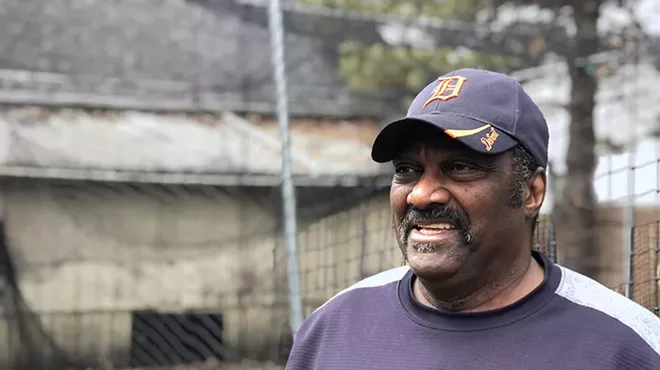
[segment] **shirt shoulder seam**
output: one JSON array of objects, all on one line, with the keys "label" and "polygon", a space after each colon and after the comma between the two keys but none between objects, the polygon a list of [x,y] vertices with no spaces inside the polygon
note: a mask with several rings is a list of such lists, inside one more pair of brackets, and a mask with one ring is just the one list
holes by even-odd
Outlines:
[{"label": "shirt shoulder seam", "polygon": [[656,334],[660,332],[660,319],[651,312],[637,303],[589,278],[562,266],[558,265],[562,273],[561,282],[556,290],[555,294],[578,306],[588,308],[609,318],[631,330],[634,334],[642,340],[655,352],[660,356],[660,336]]},{"label": "shirt shoulder seam", "polygon": [[356,291],[366,289],[383,287],[401,280],[409,270],[409,266],[401,266],[375,274],[356,283],[342,290],[337,293],[316,309],[313,313],[317,312],[339,297],[352,291]]}]

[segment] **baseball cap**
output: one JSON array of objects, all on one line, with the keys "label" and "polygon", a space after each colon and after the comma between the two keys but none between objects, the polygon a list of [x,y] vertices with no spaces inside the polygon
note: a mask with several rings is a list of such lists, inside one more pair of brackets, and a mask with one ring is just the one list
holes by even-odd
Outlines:
[{"label": "baseball cap", "polygon": [[389,162],[397,155],[407,134],[414,125],[429,125],[435,127],[474,150],[486,154],[496,154],[504,152],[519,144],[528,150],[542,168],[547,165],[549,135],[547,123],[541,111],[515,79],[504,74],[486,70],[463,68],[448,73],[427,85],[414,99],[405,117],[388,124],[378,134],[372,146],[372,159],[379,163]]}]

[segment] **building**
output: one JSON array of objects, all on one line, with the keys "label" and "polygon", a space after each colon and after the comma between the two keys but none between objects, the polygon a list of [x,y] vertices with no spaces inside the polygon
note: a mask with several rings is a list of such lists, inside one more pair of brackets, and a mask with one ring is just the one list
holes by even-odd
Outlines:
[{"label": "building", "polygon": [[[139,314],[210,313],[223,315],[223,347],[263,356],[279,338],[260,338],[264,335],[286,335],[286,291],[279,188],[279,148],[274,134],[231,113],[218,116],[177,116],[125,111],[94,114],[82,109],[56,111],[34,108],[12,109],[1,116],[0,125],[11,140],[0,167],[6,243],[26,308],[44,320],[43,325],[65,353],[75,353],[91,359],[101,357],[115,363],[130,359]],[[317,230],[335,241],[346,235],[338,222],[327,221],[325,217],[366,198],[390,182],[380,166],[369,163],[369,145],[359,141],[359,132],[334,141],[327,149],[315,144],[314,150],[294,150],[294,170],[299,186],[299,214],[302,249],[311,247],[310,230]],[[305,149],[306,142],[320,139],[296,129],[293,140]],[[358,230],[352,219],[344,219],[345,226]],[[351,154],[342,159],[336,150]],[[282,332],[269,330],[276,324]]]},{"label": "building", "polygon": [[[198,3],[177,0],[56,2],[27,2],[10,0],[0,5],[0,27],[5,35],[0,42],[0,166],[4,265],[2,307],[0,363],[3,368],[23,363],[43,368],[41,361],[61,361],[80,366],[121,366],[193,361],[209,356],[275,358],[288,338],[284,252],[281,233],[280,159],[267,29],[234,13],[212,12]],[[390,106],[384,96],[354,95],[344,86],[323,42],[312,37],[287,36],[293,145],[293,170],[298,192],[298,216],[302,250],[343,242],[347,228],[358,227],[353,218],[328,218],[378,195],[389,185],[390,167],[370,163],[369,146]],[[302,257],[304,266],[314,266],[327,256]],[[316,299],[309,294],[305,298],[307,307]],[[363,271],[379,269],[364,263]]]}]

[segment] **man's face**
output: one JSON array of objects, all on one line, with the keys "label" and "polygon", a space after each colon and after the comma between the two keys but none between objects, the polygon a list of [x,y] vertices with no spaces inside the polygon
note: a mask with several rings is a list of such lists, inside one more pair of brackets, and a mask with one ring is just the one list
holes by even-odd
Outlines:
[{"label": "man's face", "polygon": [[487,156],[473,151],[437,130],[425,131],[410,136],[421,140],[411,140],[393,162],[395,172],[392,183],[390,197],[396,235],[403,254],[412,270],[419,276],[443,280],[458,275],[458,280],[469,279],[492,268],[493,261],[508,255],[513,258],[522,237],[529,232],[529,224],[522,206],[516,209],[510,205],[514,180],[510,153]]}]

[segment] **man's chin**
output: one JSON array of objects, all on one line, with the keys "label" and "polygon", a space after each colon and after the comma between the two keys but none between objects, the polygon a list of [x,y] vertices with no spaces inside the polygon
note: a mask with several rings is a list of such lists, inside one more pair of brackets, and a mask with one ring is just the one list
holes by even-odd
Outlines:
[{"label": "man's chin", "polygon": [[443,245],[439,244],[429,243],[420,243],[418,244],[411,244],[410,247],[414,252],[419,253],[434,253],[442,251],[444,249]]},{"label": "man's chin", "polygon": [[408,240],[406,247],[407,253],[420,254],[454,254],[461,250],[466,249],[464,244],[457,239],[450,239],[439,242],[413,242],[412,240]]},{"label": "man's chin", "polygon": [[412,244],[407,246],[407,254],[406,258],[410,267],[416,275],[423,277],[426,276],[438,278],[453,276],[462,266],[469,251],[467,248],[456,245],[422,244]]}]

